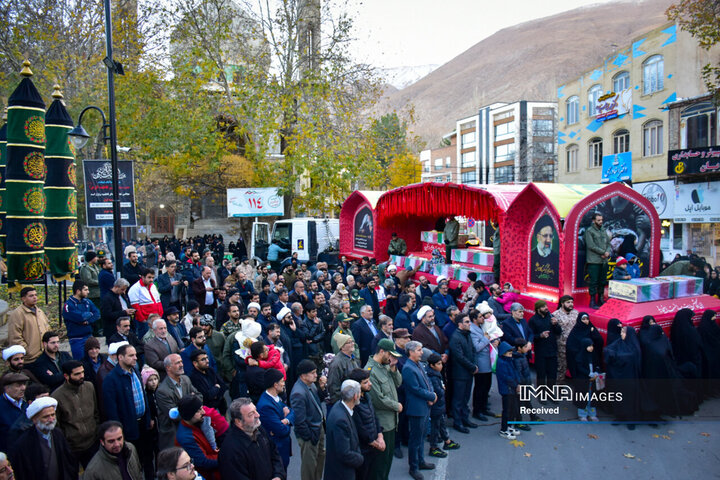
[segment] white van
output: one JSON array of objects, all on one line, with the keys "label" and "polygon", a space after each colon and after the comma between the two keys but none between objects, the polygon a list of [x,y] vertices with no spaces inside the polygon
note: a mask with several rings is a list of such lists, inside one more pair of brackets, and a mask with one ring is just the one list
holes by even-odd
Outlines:
[{"label": "white van", "polygon": [[258,222],[253,223],[250,257],[256,261],[266,261],[268,249],[271,240],[277,241],[282,248],[287,249],[292,253],[297,252],[299,262],[317,262],[319,255],[332,251],[336,256],[339,246],[339,219],[303,218],[277,220],[272,226],[272,232],[268,223]]}]

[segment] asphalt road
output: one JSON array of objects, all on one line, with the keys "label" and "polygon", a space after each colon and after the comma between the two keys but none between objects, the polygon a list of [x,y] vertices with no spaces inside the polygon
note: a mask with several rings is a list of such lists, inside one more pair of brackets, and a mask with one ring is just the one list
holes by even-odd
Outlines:
[{"label": "asphalt road", "polygon": [[[436,464],[436,470],[423,472],[426,480],[444,480],[524,478],[596,479],[601,478],[645,479],[720,478],[720,399],[705,400],[695,415],[674,420],[654,428],[648,425],[638,425],[633,432],[622,426],[611,426],[611,417],[600,412],[600,423],[570,423],[577,420],[575,407],[561,404],[561,414],[552,419],[562,423],[533,425],[531,432],[522,432],[515,444],[498,436],[500,418],[492,419],[466,435],[449,428],[450,437],[461,444],[461,448],[450,452],[446,459],[438,459],[426,456],[426,460]],[[394,459],[390,479],[409,479],[406,453],[404,459]],[[299,456],[291,458],[287,479],[299,479]],[[491,399],[494,412],[501,404],[494,385]],[[293,452],[299,452],[295,444]]]}]

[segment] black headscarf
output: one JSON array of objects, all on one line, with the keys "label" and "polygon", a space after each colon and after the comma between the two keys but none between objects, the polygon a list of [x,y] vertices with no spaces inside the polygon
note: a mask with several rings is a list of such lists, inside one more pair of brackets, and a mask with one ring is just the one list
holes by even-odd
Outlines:
[{"label": "black headscarf", "polygon": [[651,326],[652,325],[657,323],[652,315],[645,315],[642,320],[641,326],[638,333],[638,339],[641,345],[645,342],[646,338],[645,338]]},{"label": "black headscarf", "polygon": [[701,348],[703,365],[702,372],[702,377],[708,380],[706,383],[706,393],[712,395],[720,393],[720,327],[713,318],[717,313],[712,310],[706,310],[703,314],[702,318],[697,328],[701,341]]},{"label": "black headscarf", "polygon": [[607,340],[606,345],[610,345],[620,338],[621,328],[622,328],[622,324],[619,319],[615,318],[610,319],[607,325]]},{"label": "black headscarf", "polygon": [[572,375],[577,354],[583,350],[582,341],[585,338],[590,338],[594,347],[592,354],[594,366],[599,367],[602,356],[603,340],[599,332],[590,321],[586,324],[582,322],[582,319],[587,317],[589,320],[589,315],[585,312],[581,312],[578,316],[575,324],[568,337],[566,345],[566,356],[568,363],[568,367]]},{"label": "black headscarf", "polygon": [[627,327],[625,340],[621,338],[605,347],[604,354],[607,376],[607,392],[622,392],[622,402],[614,402],[612,406],[615,416],[620,420],[632,420],[640,418],[641,392],[639,380],[642,366],[642,354],[635,330],[631,327]]},{"label": "black headscarf", "polygon": [[687,308],[683,308],[677,312],[672,324],[670,334],[671,343],[675,359],[680,369],[684,373],[686,377],[696,378],[700,376],[702,359],[700,335],[693,325],[692,319],[694,315],[693,311]]}]

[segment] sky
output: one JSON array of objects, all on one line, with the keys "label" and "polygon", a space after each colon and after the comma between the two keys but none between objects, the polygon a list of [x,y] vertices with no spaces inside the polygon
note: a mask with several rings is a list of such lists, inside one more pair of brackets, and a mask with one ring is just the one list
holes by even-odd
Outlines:
[{"label": "sky", "polygon": [[355,19],[354,36],[358,39],[352,51],[357,61],[368,63],[379,68],[391,68],[432,64],[444,64],[483,39],[502,29],[527,21],[548,16],[587,5],[607,3],[611,0],[361,0],[348,0],[346,6]]}]

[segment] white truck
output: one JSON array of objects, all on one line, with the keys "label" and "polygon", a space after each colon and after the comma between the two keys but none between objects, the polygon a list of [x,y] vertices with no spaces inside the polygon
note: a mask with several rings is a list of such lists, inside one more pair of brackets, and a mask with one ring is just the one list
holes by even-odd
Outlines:
[{"label": "white truck", "polygon": [[324,218],[295,218],[276,221],[272,226],[272,231],[268,223],[260,222],[253,222],[250,252],[250,258],[258,262],[267,260],[268,249],[271,241],[276,241],[282,248],[290,251],[287,255],[297,252],[299,261],[306,262],[328,261],[332,263],[337,262],[337,254],[339,246],[339,220]]}]

